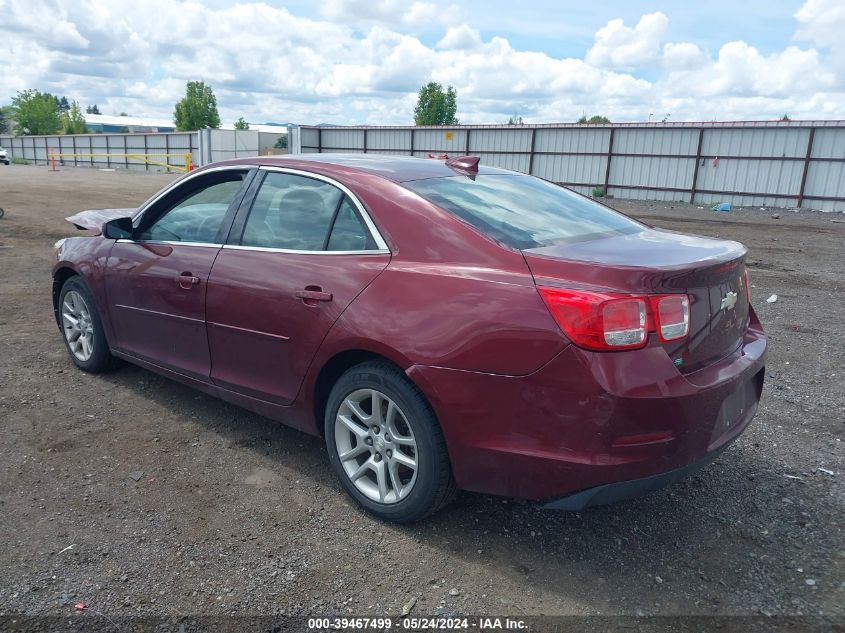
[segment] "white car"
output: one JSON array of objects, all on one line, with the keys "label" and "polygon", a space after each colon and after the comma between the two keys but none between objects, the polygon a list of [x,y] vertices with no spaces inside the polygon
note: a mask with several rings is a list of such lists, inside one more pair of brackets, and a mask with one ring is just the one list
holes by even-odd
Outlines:
[{"label": "white car", "polygon": [[7,152],[4,148],[0,147],[0,163],[4,163],[8,166],[10,164],[10,160]]}]

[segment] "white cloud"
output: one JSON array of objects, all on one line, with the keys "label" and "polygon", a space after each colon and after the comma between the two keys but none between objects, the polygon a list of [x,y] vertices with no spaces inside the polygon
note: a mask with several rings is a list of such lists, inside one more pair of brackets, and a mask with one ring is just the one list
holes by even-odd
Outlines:
[{"label": "white cloud", "polygon": [[627,27],[622,19],[615,19],[610,21],[596,32],[594,44],[587,53],[586,62],[599,67],[631,70],[652,64],[659,58],[661,40],[667,31],[669,22],[667,16],[660,11],[642,16],[634,28]]},{"label": "white cloud", "polygon": [[404,0],[323,0],[320,9],[322,15],[329,20],[353,25],[357,27],[378,25],[397,27],[421,28],[433,23],[447,24],[449,20],[454,18],[459,9],[455,6],[442,9],[432,2],[416,1],[409,3]]},{"label": "white cloud", "polygon": [[794,15],[800,26],[795,36],[798,41],[810,41],[818,46],[830,49],[832,66],[837,75],[837,80],[840,87],[845,87],[845,3],[840,0],[807,0]]},{"label": "white cloud", "polygon": [[443,50],[468,50],[478,48],[482,43],[480,35],[478,31],[465,24],[455,27],[450,27],[444,36],[435,46],[436,49]]},{"label": "white cloud", "polygon": [[473,20],[455,21],[457,10],[447,0],[364,2],[357,0],[328,0],[319,19],[307,18],[263,3],[247,2],[217,8],[194,1],[136,0],[6,0],[0,31],[0,104],[8,102],[18,89],[36,88],[100,106],[102,112],[170,117],[188,79],[201,79],[213,85],[224,122],[243,116],[253,122],[278,121],[390,124],[410,123],[418,87],[431,80],[458,88],[460,120],[469,123],[501,123],[516,111],[528,122],[572,121],[583,113],[608,115],[612,120],[646,120],[649,113],[672,113],[672,120],[724,118],[773,118],[787,112],[794,118],[840,116],[845,107],[845,55],[838,34],[845,31],[840,3],[809,0],[796,12],[796,43],[765,54],[747,41],[723,42],[713,55],[693,42],[669,41],[669,19],[661,12],[644,15],[632,28],[615,19],[597,30],[592,47],[581,57],[561,57],[517,46],[500,35],[482,35]]},{"label": "white cloud", "polygon": [[669,42],[663,47],[663,63],[664,67],[670,70],[688,70],[702,65],[706,63],[708,59],[704,52],[695,44],[687,42],[673,43]]}]

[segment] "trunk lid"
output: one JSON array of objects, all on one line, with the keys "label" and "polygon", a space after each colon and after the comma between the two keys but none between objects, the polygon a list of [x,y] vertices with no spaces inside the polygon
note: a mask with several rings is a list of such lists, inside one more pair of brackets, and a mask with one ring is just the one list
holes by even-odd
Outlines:
[{"label": "trunk lid", "polygon": [[662,345],[682,373],[689,373],[721,358],[735,350],[740,344],[749,322],[749,309],[743,277],[745,266],[746,248],[737,242],[714,239],[649,228],[640,232],[572,243],[561,243],[524,250],[523,253],[537,285],[638,294],[687,293],[690,299],[690,331],[688,338],[661,344],[656,334],[650,334],[650,345]]}]

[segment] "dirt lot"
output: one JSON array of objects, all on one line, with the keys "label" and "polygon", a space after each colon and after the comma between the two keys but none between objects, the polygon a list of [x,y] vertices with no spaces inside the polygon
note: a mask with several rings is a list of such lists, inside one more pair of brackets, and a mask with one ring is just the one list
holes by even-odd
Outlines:
[{"label": "dirt lot", "polygon": [[579,513],[551,513],[521,502],[464,493],[447,510],[419,525],[400,527],[375,521],[354,507],[337,485],[319,441],[131,366],[100,377],[77,372],[67,357],[51,313],[50,270],[52,243],[75,230],[62,219],[76,210],[136,205],[170,180],[167,175],[15,166],[0,168],[0,267],[0,421],[0,614],[73,616],[75,602],[111,618],[142,615],[223,614],[396,615],[414,597],[414,614],[604,614],[845,615],[845,551],[842,530],[845,484],[842,437],[845,414],[845,227],[843,215],[754,209],[721,214],[683,204],[611,201],[620,209],[661,227],[739,240],[749,246],[753,301],[772,341],[762,408],[748,432],[702,474],[645,498]]}]

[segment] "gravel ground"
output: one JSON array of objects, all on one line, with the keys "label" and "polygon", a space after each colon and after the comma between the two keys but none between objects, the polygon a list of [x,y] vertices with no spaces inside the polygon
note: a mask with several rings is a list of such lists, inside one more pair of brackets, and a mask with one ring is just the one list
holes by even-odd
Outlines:
[{"label": "gravel ground", "polygon": [[76,370],[67,357],[51,313],[49,266],[54,241],[75,231],[62,218],[82,209],[132,206],[171,180],[168,175],[15,166],[0,168],[0,267],[0,421],[0,614],[71,616],[78,601],[103,617],[207,615],[395,615],[415,597],[414,614],[609,615],[728,615],[845,616],[842,521],[845,474],[843,459],[845,276],[845,215],[749,208],[721,214],[681,203],[610,201],[613,206],[663,228],[740,240],[748,246],[753,302],[772,340],[762,407],[750,429],[706,471],[673,487],[636,500],[578,513],[550,513],[529,503],[464,493],[446,510],[419,525],[397,526],[374,521],[351,504],[333,477],[320,441],[131,366],[97,377]]}]

